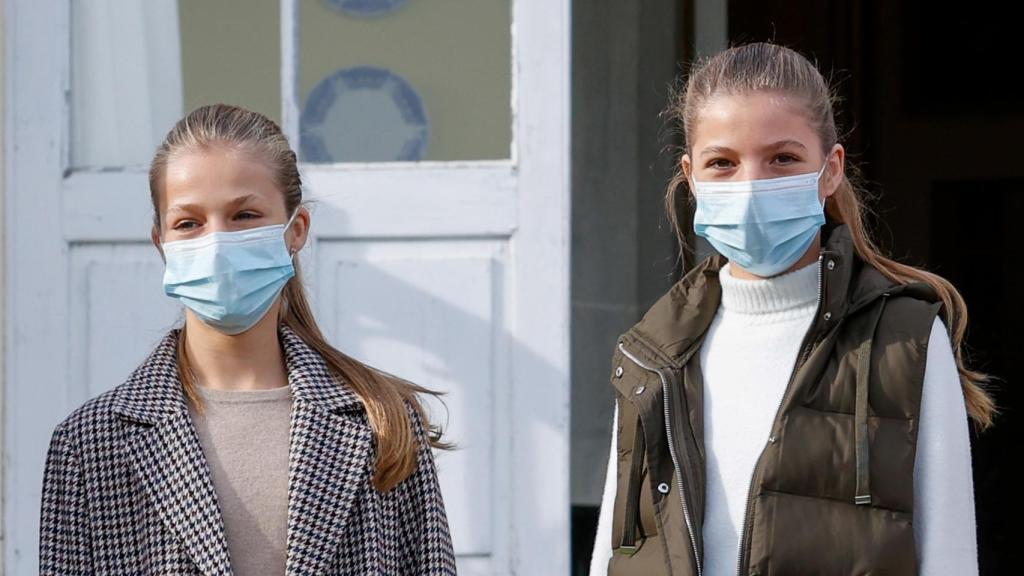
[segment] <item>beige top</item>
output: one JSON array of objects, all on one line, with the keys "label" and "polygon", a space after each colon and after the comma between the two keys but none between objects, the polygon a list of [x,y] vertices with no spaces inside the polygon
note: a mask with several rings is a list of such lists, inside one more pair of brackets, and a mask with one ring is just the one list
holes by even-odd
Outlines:
[{"label": "beige top", "polygon": [[238,576],[284,574],[286,557],[289,439],[292,397],[290,385],[264,390],[220,390],[200,386],[198,388],[206,409],[203,414],[197,414],[190,404],[189,409],[208,463],[225,526],[225,533],[234,574]]}]

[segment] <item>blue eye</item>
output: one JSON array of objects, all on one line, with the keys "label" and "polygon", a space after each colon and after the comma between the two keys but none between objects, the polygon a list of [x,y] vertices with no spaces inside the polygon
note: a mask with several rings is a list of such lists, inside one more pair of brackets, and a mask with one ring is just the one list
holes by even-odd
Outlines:
[{"label": "blue eye", "polygon": [[194,228],[194,227],[198,225],[195,221],[189,220],[183,220],[174,225],[172,229],[179,230],[190,230]]}]

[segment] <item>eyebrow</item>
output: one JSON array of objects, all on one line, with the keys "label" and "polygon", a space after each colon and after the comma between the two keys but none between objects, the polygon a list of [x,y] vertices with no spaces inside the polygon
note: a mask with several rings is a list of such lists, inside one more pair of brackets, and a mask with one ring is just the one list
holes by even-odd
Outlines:
[{"label": "eyebrow", "polygon": [[[201,211],[201,207],[197,204],[193,203],[180,203],[168,207],[167,213],[176,212],[192,212]],[[256,194],[246,194],[234,198],[227,203],[227,208],[230,209],[236,208],[245,204],[250,201],[260,199]]]},{"label": "eyebrow", "polygon": [[[806,150],[806,146],[800,142],[792,139],[788,139],[786,140],[781,140],[768,145],[763,148],[765,150],[773,150],[789,146],[793,146],[801,149]],[[725,152],[730,152],[733,150],[724,146],[711,146],[704,148],[699,155],[702,157],[712,154],[717,154]]]}]

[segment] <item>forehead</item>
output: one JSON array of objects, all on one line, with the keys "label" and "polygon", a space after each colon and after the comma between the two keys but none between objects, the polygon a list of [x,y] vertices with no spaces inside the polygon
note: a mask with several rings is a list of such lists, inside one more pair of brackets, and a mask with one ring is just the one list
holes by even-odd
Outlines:
[{"label": "forehead", "polygon": [[271,200],[279,198],[281,194],[277,187],[273,172],[266,162],[256,155],[241,150],[218,146],[180,152],[168,159],[164,179],[163,193],[166,205],[171,206],[177,201],[202,202],[216,203],[222,200],[228,200],[241,194],[250,194],[258,199]]},{"label": "forehead", "polygon": [[711,97],[697,115],[694,128],[693,150],[697,155],[705,146],[720,146],[738,150],[753,150],[781,140],[795,140],[802,143],[809,149],[820,148],[820,139],[809,121],[801,100],[782,94],[764,91],[742,94],[722,94]]}]

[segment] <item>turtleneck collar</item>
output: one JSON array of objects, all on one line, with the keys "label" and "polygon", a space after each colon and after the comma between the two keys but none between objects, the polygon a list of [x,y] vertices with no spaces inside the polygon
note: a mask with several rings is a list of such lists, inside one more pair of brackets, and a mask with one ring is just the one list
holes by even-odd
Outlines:
[{"label": "turtleneck collar", "polygon": [[781,319],[794,315],[800,316],[813,314],[818,299],[820,258],[796,270],[769,278],[745,279],[732,276],[730,263],[726,262],[719,270],[719,278],[722,290],[721,307],[725,312],[759,316],[763,319],[775,318]]}]

